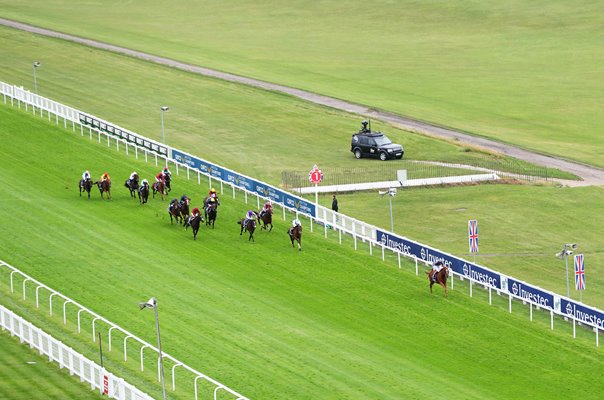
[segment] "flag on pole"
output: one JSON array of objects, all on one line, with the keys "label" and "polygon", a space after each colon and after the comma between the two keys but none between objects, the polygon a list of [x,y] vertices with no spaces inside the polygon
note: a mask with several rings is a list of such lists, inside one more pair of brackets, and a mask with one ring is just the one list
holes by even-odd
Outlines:
[{"label": "flag on pole", "polygon": [[574,256],[575,276],[575,280],[576,290],[585,290],[585,283],[584,260],[584,254],[579,254]]},{"label": "flag on pole", "polygon": [[469,246],[469,249],[470,253],[478,253],[478,231],[477,220],[469,220],[468,223]]}]

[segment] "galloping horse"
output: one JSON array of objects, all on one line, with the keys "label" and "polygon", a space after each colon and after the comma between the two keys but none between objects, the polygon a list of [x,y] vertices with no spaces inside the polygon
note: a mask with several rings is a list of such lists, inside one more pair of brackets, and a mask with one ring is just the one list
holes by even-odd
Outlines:
[{"label": "galloping horse", "polygon": [[215,203],[214,204],[210,204],[205,207],[206,221],[206,226],[210,226],[210,224],[212,228],[214,228],[214,224],[217,216],[217,207]]},{"label": "galloping horse", "polygon": [[181,205],[178,200],[178,199],[174,198],[170,203],[168,210],[171,222],[172,225],[173,223],[174,218],[175,219],[177,223],[184,222],[182,221],[181,212]]},{"label": "galloping horse", "polygon": [[102,198],[103,198],[103,194],[106,192],[109,200],[110,198],[111,200],[111,194],[110,190],[111,186],[111,181],[109,180],[105,180],[103,181],[99,181],[95,182],[97,185],[99,189]]},{"label": "galloping horse", "polygon": [[[204,215],[206,220],[208,220],[208,212],[207,214],[208,207],[210,204],[210,196],[206,196],[203,201]],[[215,203],[216,210],[220,203],[217,196],[215,197],[214,197],[216,205]]]},{"label": "galloping horse", "polygon": [[139,179],[138,175],[135,175],[133,179],[127,179],[125,182],[125,187],[129,189],[131,197],[136,198],[136,194],[137,190],[139,187]]},{"label": "galloping horse", "polygon": [[252,241],[256,242],[255,241],[253,237],[253,234],[256,228],[256,221],[255,219],[251,219],[247,220],[247,224],[245,221],[245,218],[241,219],[237,223],[241,225],[240,237],[244,231],[244,230],[248,232],[249,232],[249,236],[248,241],[252,240]]},{"label": "galloping horse", "polygon": [[188,218],[185,222],[185,231],[189,225],[190,227],[191,225],[193,231],[194,239],[195,240],[200,227],[200,223],[203,221],[203,217],[201,215],[197,215],[197,216],[190,218]]},{"label": "galloping horse", "polygon": [[263,213],[261,211],[259,212],[258,213],[258,219],[260,223],[261,221],[263,225],[262,228],[266,230],[268,225],[270,225],[269,233],[271,231],[272,231],[273,226],[272,221],[272,210],[269,210]]},{"label": "galloping horse", "polygon": [[302,231],[302,227],[301,225],[297,225],[294,227],[292,227],[288,229],[288,234],[290,238],[292,245],[293,248],[295,248],[294,244],[294,240],[297,241],[298,247],[300,252],[302,250],[301,243]]},{"label": "galloping horse", "polygon": [[165,182],[162,180],[159,181],[157,181],[152,185],[153,197],[154,199],[156,191],[157,192],[159,192],[163,201],[165,198],[165,188],[166,190]]},{"label": "galloping horse", "polygon": [[171,190],[171,175],[169,174],[165,174],[164,177],[165,181],[166,193],[167,195]]},{"label": "galloping horse", "polygon": [[144,185],[139,187],[138,192],[139,200],[140,204],[144,204],[147,203],[148,199],[149,192],[149,188],[148,184],[145,183]]},{"label": "galloping horse", "polygon": [[90,199],[90,193],[93,182],[89,179],[84,180],[82,179],[79,184],[80,197],[82,196],[82,192],[84,191],[87,192],[88,196],[88,199]]},{"label": "galloping horse", "polygon": [[428,274],[428,278],[430,282],[430,291],[432,294],[432,287],[434,283],[440,284],[444,289],[444,296],[448,298],[447,280],[449,273],[449,268],[443,265],[442,269],[434,274],[433,271],[434,270],[426,271],[426,274]]},{"label": "galloping horse", "polygon": [[189,207],[190,203],[190,199],[187,197],[185,197],[184,201],[179,202],[180,206],[180,215],[183,221],[183,225],[184,225],[190,215]]}]

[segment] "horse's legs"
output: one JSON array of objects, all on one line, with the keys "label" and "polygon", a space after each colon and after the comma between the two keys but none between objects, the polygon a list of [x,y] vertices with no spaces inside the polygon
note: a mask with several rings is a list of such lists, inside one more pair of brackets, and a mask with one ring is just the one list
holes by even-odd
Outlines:
[{"label": "horse's legs", "polygon": [[447,284],[439,281],[438,283],[444,288],[444,293],[445,297],[448,297],[448,290],[446,285]]},{"label": "horse's legs", "polygon": [[273,227],[273,225],[271,221],[270,226],[269,232],[272,231]]},{"label": "horse's legs", "polygon": [[250,241],[250,240],[255,242],[254,238],[253,237],[253,232],[255,231],[251,230],[248,230],[250,234],[248,241]]},{"label": "horse's legs", "polygon": [[433,293],[432,288],[434,282],[430,279],[430,293]]}]

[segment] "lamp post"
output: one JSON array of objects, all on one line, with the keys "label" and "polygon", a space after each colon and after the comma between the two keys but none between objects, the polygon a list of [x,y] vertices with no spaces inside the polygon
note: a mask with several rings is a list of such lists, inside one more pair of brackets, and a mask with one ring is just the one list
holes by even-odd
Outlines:
[{"label": "lamp post", "polygon": [[37,61],[33,62],[33,68],[34,86],[36,95],[38,95],[37,83],[36,74],[37,67],[41,66],[41,63]]},{"label": "lamp post", "polygon": [[573,254],[573,250],[577,250],[578,245],[574,243],[570,243],[572,244],[565,244],[563,248],[560,252],[556,253],[556,257],[557,257],[561,259],[565,258],[566,280],[567,297],[570,298],[569,278],[568,263],[568,256],[572,255]]},{"label": "lamp post", "polygon": [[143,303],[138,303],[141,310],[148,308],[153,308],[155,312],[156,332],[157,332],[158,348],[159,355],[160,371],[162,390],[163,396],[163,400],[166,400],[166,395],[164,375],[163,361],[163,357],[161,348],[160,327],[159,328],[158,310],[157,299],[154,297]]},{"label": "lamp post", "polygon": [[384,195],[388,194],[389,200],[390,211],[391,231],[394,233],[393,211],[392,206],[392,197],[396,196],[397,192],[397,188],[389,188],[388,191],[380,191],[378,192],[380,196],[384,196]]},{"label": "lamp post", "polygon": [[164,112],[165,112],[169,110],[169,107],[167,106],[163,106],[160,108],[161,112],[161,118],[162,136],[162,143],[165,144],[166,144],[165,138],[164,121]]}]

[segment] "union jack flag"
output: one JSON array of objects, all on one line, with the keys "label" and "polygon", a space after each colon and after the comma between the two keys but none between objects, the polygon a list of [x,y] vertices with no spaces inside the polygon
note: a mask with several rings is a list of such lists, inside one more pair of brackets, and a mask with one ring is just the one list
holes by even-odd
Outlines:
[{"label": "union jack flag", "polygon": [[469,220],[468,223],[469,245],[469,249],[470,253],[478,253],[478,229],[477,220]]},{"label": "union jack flag", "polygon": [[584,254],[579,254],[574,256],[575,276],[575,280],[576,290],[585,290],[585,282],[584,259]]}]

